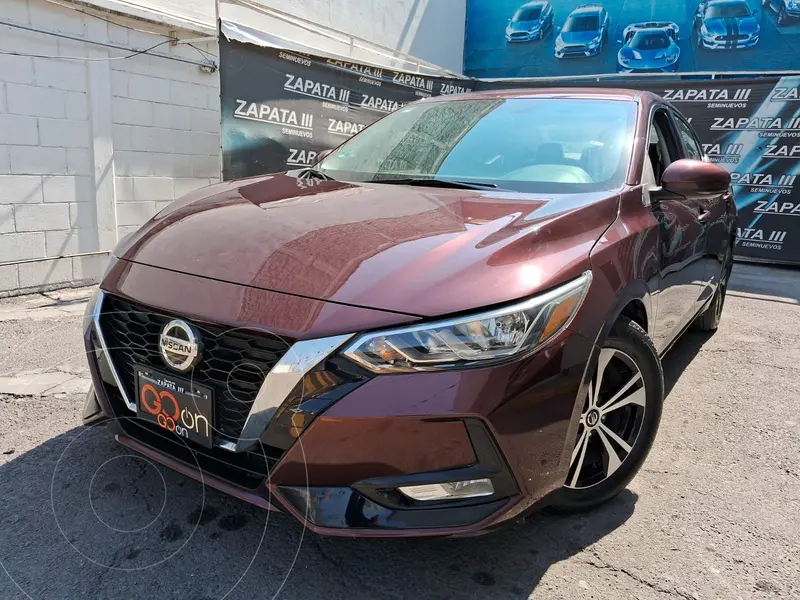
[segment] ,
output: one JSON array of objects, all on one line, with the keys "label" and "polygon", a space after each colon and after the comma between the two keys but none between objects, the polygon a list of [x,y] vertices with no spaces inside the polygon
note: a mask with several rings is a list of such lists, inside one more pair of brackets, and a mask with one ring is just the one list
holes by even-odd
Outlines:
[{"label": ",", "polygon": [[699,4],[695,13],[694,26],[698,49],[715,51],[751,48],[758,44],[760,37],[760,26],[756,17],[752,12],[746,0],[708,0]]},{"label": ",", "polygon": [[84,337],[93,383],[84,412],[86,424],[108,419],[121,444],[262,509],[287,511],[317,533],[346,536],[452,536],[486,530],[544,505],[571,512],[596,506],[622,492],[643,464],[658,428],[665,391],[660,359],[689,326],[712,332],[719,325],[731,268],[737,215],[728,173],[707,161],[691,127],[671,105],[651,93],[625,90],[547,89],[475,93],[427,99],[405,106],[355,135],[312,167],[213,185],[177,200],[121,244],[87,312]]}]

